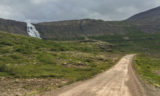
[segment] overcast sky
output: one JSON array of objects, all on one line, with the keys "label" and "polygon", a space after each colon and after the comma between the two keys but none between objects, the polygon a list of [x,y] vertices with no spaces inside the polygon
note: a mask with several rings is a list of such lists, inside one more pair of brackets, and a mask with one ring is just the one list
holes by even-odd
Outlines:
[{"label": "overcast sky", "polygon": [[109,21],[114,20],[122,20],[142,11],[150,9],[155,7],[160,6],[160,0],[0,0],[0,18],[11,19],[21,21],[29,20],[33,22],[53,21],[67,20],[76,19],[82,19],[86,18],[95,19],[101,19]]}]

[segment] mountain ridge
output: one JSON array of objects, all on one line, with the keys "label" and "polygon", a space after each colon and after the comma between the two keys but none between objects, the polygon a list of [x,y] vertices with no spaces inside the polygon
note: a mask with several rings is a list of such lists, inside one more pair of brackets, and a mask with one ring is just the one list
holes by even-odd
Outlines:
[{"label": "mountain ridge", "polygon": [[[50,22],[42,22],[34,24],[36,28],[39,32],[40,33],[42,38],[44,39],[55,40],[71,40],[84,39],[90,36],[96,36],[111,35],[120,34],[118,35],[123,35],[127,33],[134,32],[142,32],[155,34],[160,33],[160,26],[159,28],[160,22],[160,7],[156,7],[158,8],[151,9],[135,15],[123,21],[107,21],[92,19],[87,19],[73,20],[69,20]],[[5,32],[20,34],[29,36],[28,35],[26,31],[26,23],[13,20],[10,20],[0,19],[0,31],[7,31]]]},{"label": "mountain ridge", "polygon": [[[149,20],[151,22],[151,18],[155,23],[156,18],[157,19],[160,19],[160,6],[152,9],[150,9],[148,10],[137,14],[132,16],[131,17],[127,19],[127,21],[131,21],[136,22],[134,21],[139,22],[137,21],[142,22],[142,21],[145,22],[144,20],[146,20],[147,23]],[[150,19],[149,19],[149,18],[150,18]]]}]

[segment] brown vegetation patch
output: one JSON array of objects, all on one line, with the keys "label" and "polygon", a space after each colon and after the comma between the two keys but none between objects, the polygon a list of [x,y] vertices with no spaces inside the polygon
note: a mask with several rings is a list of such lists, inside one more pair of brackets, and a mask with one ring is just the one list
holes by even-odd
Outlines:
[{"label": "brown vegetation patch", "polygon": [[0,96],[27,96],[29,94],[34,94],[45,91],[50,90],[62,85],[67,83],[67,81],[66,80],[49,78],[47,79],[40,79],[36,78],[32,79],[15,79],[0,77]]},{"label": "brown vegetation patch", "polygon": [[155,70],[154,73],[160,76],[160,70]]}]

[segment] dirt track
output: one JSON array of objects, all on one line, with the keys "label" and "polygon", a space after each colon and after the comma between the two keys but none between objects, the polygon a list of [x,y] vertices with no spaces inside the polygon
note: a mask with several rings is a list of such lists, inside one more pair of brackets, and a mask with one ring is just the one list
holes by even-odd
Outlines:
[{"label": "dirt track", "polygon": [[137,78],[132,68],[132,66],[131,64],[134,57],[134,54],[130,55],[127,55],[122,58],[116,65],[107,71],[98,75],[92,79],[85,81],[77,83],[71,85],[55,91],[47,92],[48,93],[41,95],[44,96],[147,96],[145,93],[143,88],[141,84]]}]

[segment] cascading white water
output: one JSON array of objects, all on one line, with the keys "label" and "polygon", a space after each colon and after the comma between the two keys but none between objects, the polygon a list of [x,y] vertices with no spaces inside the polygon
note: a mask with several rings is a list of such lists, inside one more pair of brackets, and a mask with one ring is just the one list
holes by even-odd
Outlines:
[{"label": "cascading white water", "polygon": [[25,22],[27,23],[27,32],[29,36],[34,37],[41,39],[40,35],[35,26],[29,22]]}]

